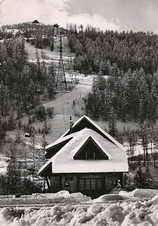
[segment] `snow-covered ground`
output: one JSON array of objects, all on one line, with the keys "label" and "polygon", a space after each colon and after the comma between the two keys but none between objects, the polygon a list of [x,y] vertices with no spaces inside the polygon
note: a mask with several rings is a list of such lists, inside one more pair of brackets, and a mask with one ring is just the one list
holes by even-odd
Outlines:
[{"label": "snow-covered ground", "polygon": [[[76,194],[76,199],[85,199],[85,202],[79,203],[76,205],[72,205],[70,201],[69,204],[61,205],[59,204],[52,207],[32,208],[19,209],[3,208],[0,211],[0,225],[3,226],[107,226],[158,226],[158,190],[149,190],[137,189],[134,191],[129,193],[121,191],[119,195],[110,195],[106,195],[94,200],[90,200],[89,199],[87,203],[86,197],[81,194]],[[71,197],[72,195],[67,192],[60,192],[59,196]]]},{"label": "snow-covered ground", "polygon": [[[25,42],[25,48],[28,54],[28,60],[31,62],[37,62],[37,59],[36,52],[38,52],[38,56],[40,61],[43,61],[48,64],[52,62],[57,63],[59,59],[59,48],[58,50],[59,43],[59,39],[57,43],[55,43],[55,50],[53,51],[48,50],[50,49],[36,49],[35,46],[34,46],[27,42]],[[63,60],[66,64],[67,63],[74,58],[74,54],[72,53],[71,52],[68,46],[68,42],[67,38],[64,38],[63,43]]]},{"label": "snow-covered ground", "polygon": [[1,154],[0,155],[0,175],[5,175],[7,173],[7,169],[9,160],[9,158]]},{"label": "snow-covered ground", "polygon": [[[135,145],[131,151],[130,152],[130,147],[129,143],[125,142],[127,143],[124,143],[124,147],[126,151],[127,152],[129,157],[132,156],[136,156],[141,155],[145,152],[144,151],[141,140],[139,141],[138,141],[136,145]],[[149,142],[147,145],[148,154],[150,154],[158,152],[158,148],[156,144]]]},{"label": "snow-covered ground", "polygon": [[[84,75],[80,74],[76,74],[75,77],[79,82],[71,92],[67,92],[59,95],[57,98],[44,104],[46,108],[50,107],[49,108],[53,107],[54,109],[54,115],[53,119],[49,120],[49,125],[51,129],[50,133],[47,137],[47,142],[49,143],[55,141],[58,137],[62,135],[64,131],[66,131],[69,127],[70,119],[70,115],[71,117],[72,115],[74,123],[82,114],[83,116],[84,112],[82,109],[83,105],[83,98],[85,98],[91,90],[93,78],[94,76],[90,75],[85,77]],[[71,78],[66,74],[67,78]],[[75,105],[73,104],[75,101]]]}]

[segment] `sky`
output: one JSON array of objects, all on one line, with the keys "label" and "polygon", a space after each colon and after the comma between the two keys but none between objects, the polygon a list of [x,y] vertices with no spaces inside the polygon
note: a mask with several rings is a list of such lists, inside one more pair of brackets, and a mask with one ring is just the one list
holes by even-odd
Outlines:
[{"label": "sky", "polygon": [[121,31],[123,30],[146,31],[158,33],[158,22],[157,18],[158,14],[158,0],[0,0],[0,24],[10,24],[22,22],[32,21],[35,19],[47,24],[52,24],[57,23],[62,26],[66,26],[66,24],[73,23],[78,25],[83,24],[84,26],[91,25],[104,30],[108,29]]}]

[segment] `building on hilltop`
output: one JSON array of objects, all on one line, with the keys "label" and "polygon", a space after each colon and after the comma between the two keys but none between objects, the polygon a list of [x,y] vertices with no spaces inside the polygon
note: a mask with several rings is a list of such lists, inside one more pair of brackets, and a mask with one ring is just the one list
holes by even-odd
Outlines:
[{"label": "building on hilltop", "polygon": [[75,123],[70,125],[70,129],[61,136],[58,140],[53,143],[46,146],[46,157],[48,160],[41,168],[39,171],[39,175],[45,177],[47,181],[48,185],[50,191],[55,192],[62,190],[67,190],[70,192],[81,192],[88,195],[95,196],[103,194],[112,190],[116,185],[119,179],[123,187],[124,183],[124,175],[128,170],[128,163],[126,154],[124,149],[122,145],[106,132],[103,130],[94,122],[87,116],[83,116]]},{"label": "building on hilltop", "polygon": [[35,20],[31,23],[35,24],[39,24],[40,22],[37,20]]}]

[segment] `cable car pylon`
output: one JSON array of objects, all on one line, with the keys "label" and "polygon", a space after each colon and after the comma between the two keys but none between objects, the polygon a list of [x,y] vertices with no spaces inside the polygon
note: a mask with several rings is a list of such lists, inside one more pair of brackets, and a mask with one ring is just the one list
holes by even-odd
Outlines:
[{"label": "cable car pylon", "polygon": [[67,91],[67,83],[65,73],[65,69],[63,59],[63,52],[62,39],[62,35],[60,30],[59,37],[60,46],[59,49],[59,59],[57,71],[56,78],[56,85],[55,83],[57,91],[58,92]]}]

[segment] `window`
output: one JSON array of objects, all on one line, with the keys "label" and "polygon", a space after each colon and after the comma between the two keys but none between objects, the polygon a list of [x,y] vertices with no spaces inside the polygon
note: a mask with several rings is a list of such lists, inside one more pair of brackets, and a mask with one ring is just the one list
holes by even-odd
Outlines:
[{"label": "window", "polygon": [[96,178],[98,177],[80,177],[79,180],[79,190],[83,192],[86,191],[99,191],[103,189],[104,189],[104,178],[100,177]]},{"label": "window", "polygon": [[97,145],[95,141],[90,137],[85,143],[79,151],[78,151],[74,157],[75,160],[106,160],[110,159],[108,157],[101,148]]}]

